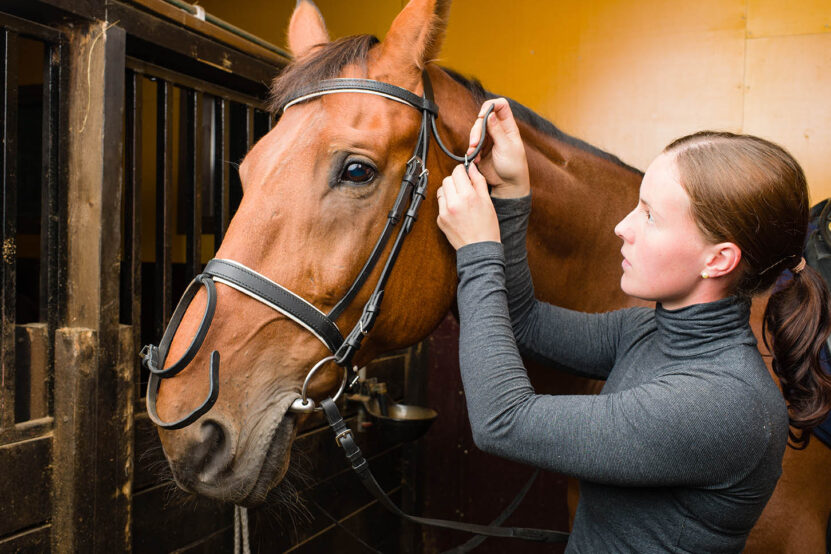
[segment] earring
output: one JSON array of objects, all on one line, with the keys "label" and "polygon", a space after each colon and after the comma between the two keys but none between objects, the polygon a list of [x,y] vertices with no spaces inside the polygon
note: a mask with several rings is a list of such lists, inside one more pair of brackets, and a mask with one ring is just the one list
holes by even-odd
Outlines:
[{"label": "earring", "polygon": [[707,272],[703,272],[702,271],[701,276],[703,279],[707,279],[709,278],[709,274]]}]

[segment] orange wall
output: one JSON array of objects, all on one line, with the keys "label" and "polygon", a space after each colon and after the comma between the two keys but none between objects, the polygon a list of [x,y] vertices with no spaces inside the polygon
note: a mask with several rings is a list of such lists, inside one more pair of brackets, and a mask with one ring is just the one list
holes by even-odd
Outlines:
[{"label": "orange wall", "polygon": [[[439,63],[479,78],[490,91],[511,96],[547,117],[565,131],[613,153],[642,170],[674,137],[704,128],[754,133],[785,145],[805,168],[815,202],[831,195],[831,41],[831,0],[700,0],[694,3],[671,0],[568,0],[457,0],[452,6],[446,42]],[[207,11],[281,46],[285,44],[285,29],[295,2],[267,0],[200,0]],[[333,38],[364,32],[383,37],[404,0],[317,0]]]}]

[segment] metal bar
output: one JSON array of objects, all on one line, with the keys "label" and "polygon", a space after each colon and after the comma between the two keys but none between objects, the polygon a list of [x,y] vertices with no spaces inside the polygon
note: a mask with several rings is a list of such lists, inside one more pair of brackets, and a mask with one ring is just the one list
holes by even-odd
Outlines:
[{"label": "metal bar", "polygon": [[180,86],[227,99],[240,103],[254,106],[265,111],[268,109],[268,102],[259,97],[247,95],[231,89],[192,77],[188,75],[149,63],[133,57],[127,57],[127,66],[132,70],[148,77],[170,81]]},{"label": "metal bar", "polygon": [[216,131],[214,162],[214,192],[215,196],[214,209],[214,224],[215,250],[218,250],[225,235],[230,219],[230,204],[229,200],[230,176],[230,127],[229,123],[230,113],[230,104],[228,100],[221,98],[216,103]]},{"label": "metal bar", "polygon": [[0,428],[13,427],[15,417],[15,351],[16,273],[16,264],[17,164],[18,94],[18,35],[8,30],[2,30],[0,49],[0,62],[2,66],[0,77],[2,88],[2,134],[3,144],[0,155],[2,159],[3,204],[2,219],[2,275],[0,279],[0,296],[2,300],[0,318],[2,353],[2,364],[0,380],[0,392],[2,403],[0,410]]},{"label": "metal bar", "polygon": [[203,147],[201,137],[202,101],[202,94],[195,91],[187,91],[187,127],[185,131],[187,148],[184,152],[180,152],[180,157],[187,160],[189,181],[185,193],[187,200],[187,257],[186,262],[189,275],[195,275],[201,272],[202,203],[202,167],[201,160],[203,153]]},{"label": "metal bar", "polygon": [[[67,288],[69,280],[68,247],[69,209],[68,194],[70,178],[69,168],[70,126],[70,103],[69,98],[70,82],[70,47],[67,39],[63,37],[57,46],[53,63],[58,63],[57,87],[63,100],[58,102],[57,127],[57,177],[56,200],[57,237],[58,249],[56,263],[56,280],[55,316],[56,324],[59,328],[67,320],[68,302]],[[54,416],[55,394],[55,348],[57,328],[50,335],[50,361],[51,365],[48,400],[49,413]]]},{"label": "metal bar", "polygon": [[245,111],[245,133],[247,149],[246,147],[246,153],[251,149],[254,144],[256,139],[255,135],[256,133],[254,113],[254,109],[250,105],[246,105],[244,109]]},{"label": "metal bar", "polygon": [[172,249],[173,221],[172,198],[173,192],[172,174],[173,152],[172,125],[173,121],[172,86],[169,81],[159,81],[157,95],[156,164],[157,168],[156,185],[156,246],[155,269],[155,295],[154,304],[158,310],[155,315],[154,327],[156,336],[160,338],[172,312]]},{"label": "metal bar", "polygon": [[[214,212],[214,202],[216,198],[214,187],[215,182],[214,169],[215,140],[214,125],[216,97],[202,93],[202,104],[201,115],[198,126],[197,139],[200,143],[202,153],[198,160],[201,173],[202,191],[202,234],[213,234]],[[206,249],[203,244],[203,251]]]},{"label": "metal bar", "polygon": [[42,159],[42,188],[41,243],[40,321],[46,323],[47,365],[45,369],[47,409],[46,415],[52,413],[52,390],[54,382],[54,334],[60,322],[61,304],[60,274],[61,270],[61,253],[64,244],[61,231],[63,225],[61,203],[62,176],[60,167],[62,143],[62,112],[66,109],[61,104],[62,81],[61,83],[62,44],[50,44],[44,49]]},{"label": "metal bar", "polygon": [[[127,76],[125,107],[126,112],[125,149],[125,236],[124,244],[129,265],[128,270],[129,296],[131,304],[130,311],[130,320],[133,336],[133,344],[141,344],[142,299],[141,270],[141,209],[142,159],[142,109],[143,103],[142,76],[128,69]],[[140,372],[138,368],[138,357],[134,360],[135,366],[136,387],[140,384]]]}]

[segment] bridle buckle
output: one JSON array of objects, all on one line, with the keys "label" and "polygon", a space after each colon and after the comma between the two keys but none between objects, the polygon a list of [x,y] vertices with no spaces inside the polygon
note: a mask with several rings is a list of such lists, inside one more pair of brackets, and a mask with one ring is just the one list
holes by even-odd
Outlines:
[{"label": "bridle buckle", "polygon": [[347,437],[352,437],[354,440],[354,436],[352,433],[351,429],[346,429],[335,436],[335,441],[338,446],[343,448],[343,445],[341,441]]}]

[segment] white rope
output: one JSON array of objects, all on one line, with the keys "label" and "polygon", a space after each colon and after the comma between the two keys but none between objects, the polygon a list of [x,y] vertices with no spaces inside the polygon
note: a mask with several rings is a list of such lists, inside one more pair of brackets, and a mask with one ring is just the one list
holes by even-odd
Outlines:
[{"label": "white rope", "polygon": [[247,509],[248,508],[236,505],[234,511],[234,554],[250,554],[249,535],[249,525]]}]

